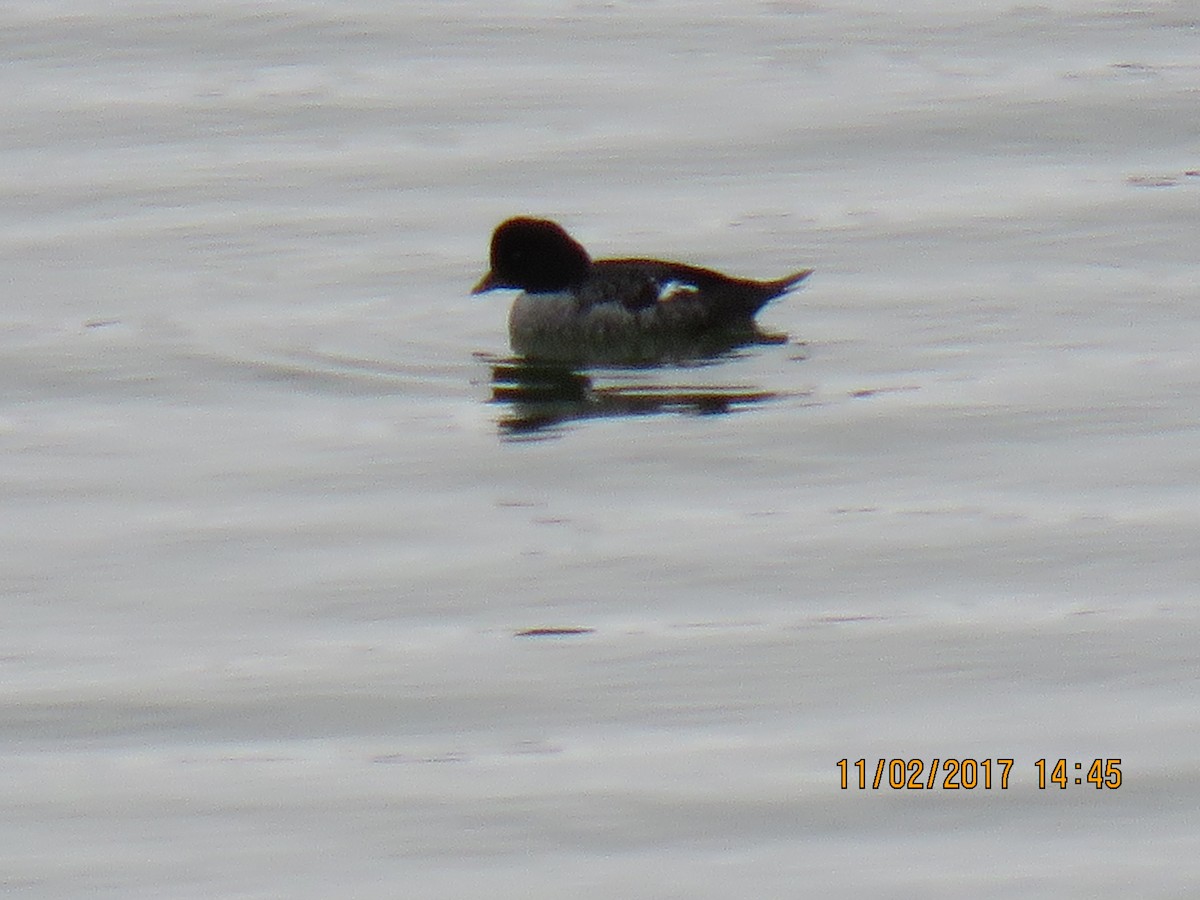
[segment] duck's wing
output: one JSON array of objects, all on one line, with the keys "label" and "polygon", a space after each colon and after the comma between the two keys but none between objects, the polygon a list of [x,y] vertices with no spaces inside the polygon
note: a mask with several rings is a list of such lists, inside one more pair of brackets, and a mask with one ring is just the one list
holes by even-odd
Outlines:
[{"label": "duck's wing", "polygon": [[616,259],[597,261],[593,265],[593,278],[605,285],[623,284],[623,290],[610,296],[630,309],[641,309],[660,304],[684,303],[703,306],[712,324],[732,324],[749,321],[767,303],[793,289],[812,273],[811,269],[800,270],[777,280],[763,281],[737,278],[709,269],[685,264],[648,259]]}]

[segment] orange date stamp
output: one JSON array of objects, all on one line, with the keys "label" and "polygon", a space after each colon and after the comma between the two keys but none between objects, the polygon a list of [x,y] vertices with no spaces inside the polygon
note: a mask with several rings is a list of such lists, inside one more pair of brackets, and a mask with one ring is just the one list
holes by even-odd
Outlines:
[{"label": "orange date stamp", "polygon": [[[853,760],[846,758],[837,761],[841,790],[857,789],[862,790],[1008,790],[1015,765],[1014,758],[935,758],[928,759],[914,758],[877,759],[872,763],[864,758]],[[1098,758],[1076,762],[1063,758],[1052,760],[1042,758],[1033,763],[1038,790],[1057,787],[1064,791],[1070,786],[1091,786],[1098,790],[1120,788],[1123,782],[1120,758]]]}]

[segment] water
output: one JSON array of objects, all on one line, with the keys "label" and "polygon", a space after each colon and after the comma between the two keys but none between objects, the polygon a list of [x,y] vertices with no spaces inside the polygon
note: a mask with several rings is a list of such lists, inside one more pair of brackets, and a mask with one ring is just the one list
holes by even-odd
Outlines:
[{"label": "water", "polygon": [[[1197,587],[1200,337],[1195,288],[1200,22],[1191,3],[948,4],[932,0],[899,11],[874,3],[654,4],[387,5],[6,3],[0,243],[6,274],[0,345],[0,590],[3,594],[0,870],[6,887],[24,896],[588,896],[1179,897],[1197,882]],[[589,400],[529,408],[506,393],[505,297],[470,298],[495,222],[517,212],[556,217],[597,255],[661,255],[764,278],[812,265],[812,280],[759,318],[792,339],[699,366],[582,372]],[[839,790],[837,759],[1014,758],[1007,790]],[[1037,787],[1035,760],[1122,759],[1120,789]]]}]

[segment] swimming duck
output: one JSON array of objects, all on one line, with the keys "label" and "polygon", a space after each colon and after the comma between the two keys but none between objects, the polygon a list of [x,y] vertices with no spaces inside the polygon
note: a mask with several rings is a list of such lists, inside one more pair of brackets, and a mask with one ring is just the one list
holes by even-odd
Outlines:
[{"label": "swimming duck", "polygon": [[654,259],[632,258],[594,260],[557,222],[518,216],[504,221],[494,230],[490,248],[490,269],[472,290],[473,295],[504,288],[523,291],[513,303],[509,318],[510,342],[515,353],[530,359],[568,363],[648,364],[694,358],[769,339],[758,327],[753,318],[767,303],[796,287],[813,271],[807,268],[770,282],[739,278],[696,266]]}]

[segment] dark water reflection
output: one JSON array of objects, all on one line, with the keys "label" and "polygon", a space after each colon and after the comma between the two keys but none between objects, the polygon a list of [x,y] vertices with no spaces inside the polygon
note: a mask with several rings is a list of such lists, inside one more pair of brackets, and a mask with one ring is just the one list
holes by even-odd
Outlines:
[{"label": "dark water reflection", "polygon": [[510,440],[534,440],[558,437],[567,423],[584,419],[665,414],[720,415],[780,398],[782,393],[742,384],[669,385],[656,376],[661,369],[607,370],[601,375],[561,365],[510,359],[492,363],[491,402],[505,407],[497,424],[502,438]]}]

